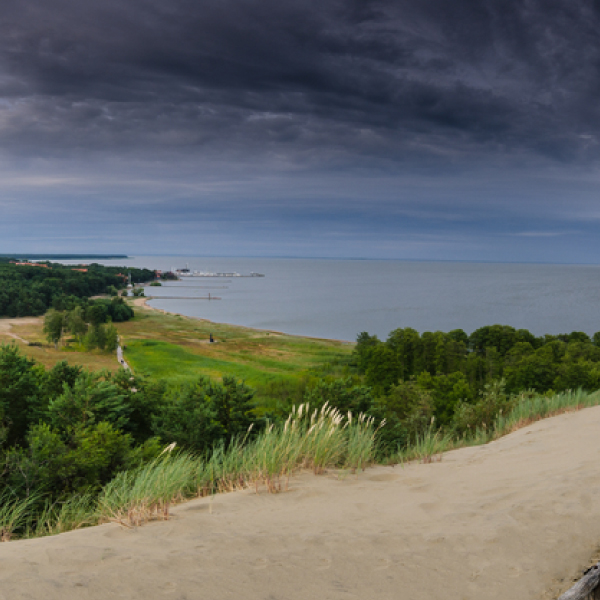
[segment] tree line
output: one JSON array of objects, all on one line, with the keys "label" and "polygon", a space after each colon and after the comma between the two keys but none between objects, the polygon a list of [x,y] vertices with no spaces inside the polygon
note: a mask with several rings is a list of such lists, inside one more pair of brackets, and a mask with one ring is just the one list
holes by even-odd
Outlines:
[{"label": "tree line", "polygon": [[106,266],[93,263],[80,268],[50,262],[38,263],[44,266],[17,265],[15,261],[8,258],[0,258],[0,316],[15,317],[43,315],[49,308],[64,310],[63,305],[68,297],[86,298],[122,289],[127,286],[127,274],[131,274],[132,283],[141,283],[154,279],[154,270]]},{"label": "tree line", "polygon": [[437,426],[463,433],[468,429],[489,424],[516,397],[525,393],[549,394],[572,389],[594,390],[600,388],[600,332],[590,336],[582,332],[556,335],[535,336],[526,330],[503,325],[493,325],[480,328],[468,335],[461,329],[448,332],[418,332],[410,328],[400,328],[391,332],[385,342],[365,332],[359,334],[353,356],[354,365],[375,398],[372,409],[388,419],[390,425],[384,435],[389,444],[403,443],[423,430],[433,419]]}]

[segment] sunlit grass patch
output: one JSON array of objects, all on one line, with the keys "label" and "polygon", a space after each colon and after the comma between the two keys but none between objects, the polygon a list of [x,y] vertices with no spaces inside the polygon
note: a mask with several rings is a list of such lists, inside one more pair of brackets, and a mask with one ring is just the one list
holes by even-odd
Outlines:
[{"label": "sunlit grass patch", "polygon": [[[283,379],[297,376],[313,369],[322,369],[324,365],[332,372],[347,361],[352,351],[353,345],[251,329],[232,325],[215,323],[161,312],[137,306],[135,317],[129,321],[115,324],[125,348],[125,357],[134,369],[155,377],[179,381],[204,375],[219,379],[226,374],[245,380],[248,384],[261,387],[279,376]],[[54,349],[47,345],[42,330],[42,319],[13,326],[27,340],[45,343],[45,347],[29,347],[19,342],[26,354],[48,368],[62,360],[94,370],[108,369],[113,371],[119,367],[115,356],[78,351],[76,347]],[[208,343],[211,332],[218,343]]]}]

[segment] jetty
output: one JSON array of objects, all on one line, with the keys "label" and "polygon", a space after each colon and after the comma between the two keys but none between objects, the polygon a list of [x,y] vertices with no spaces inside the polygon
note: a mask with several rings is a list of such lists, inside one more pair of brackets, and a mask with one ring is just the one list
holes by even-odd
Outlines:
[{"label": "jetty", "polygon": [[157,300],[166,299],[173,300],[171,299],[180,300],[221,300],[221,297],[213,296],[209,294],[208,296],[201,296],[197,297],[187,296],[143,296],[148,300]]}]

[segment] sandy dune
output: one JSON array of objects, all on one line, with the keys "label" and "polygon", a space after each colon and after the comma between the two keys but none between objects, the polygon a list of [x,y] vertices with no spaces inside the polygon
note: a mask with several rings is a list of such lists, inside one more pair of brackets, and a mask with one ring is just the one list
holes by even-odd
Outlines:
[{"label": "sandy dune", "polygon": [[440,464],[372,468],[358,477],[338,478],[306,474],[294,479],[291,492],[273,495],[248,491],[193,501],[177,508],[175,518],[130,531],[111,524],[49,538],[0,544],[0,599],[85,599],[134,598],[290,600],[314,598],[326,600],[358,598],[429,600],[499,599],[524,600],[556,597],[587,562],[600,542],[600,407],[544,420],[484,447],[464,449],[447,454]]}]

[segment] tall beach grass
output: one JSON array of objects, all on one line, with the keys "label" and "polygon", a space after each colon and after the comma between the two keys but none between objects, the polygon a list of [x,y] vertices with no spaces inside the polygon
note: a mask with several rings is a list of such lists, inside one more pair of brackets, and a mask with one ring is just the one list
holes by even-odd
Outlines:
[{"label": "tall beach grass", "polygon": [[542,419],[600,404],[600,390],[588,392],[580,390],[570,390],[550,396],[538,395],[527,393],[515,398],[510,409],[505,414],[500,411],[489,427],[484,423],[463,436],[453,435],[451,431],[444,431],[434,428],[433,423],[421,434],[417,436],[415,441],[388,458],[387,463],[401,463],[417,460],[426,464],[440,459],[444,452],[461,447],[486,444],[508,434]]},{"label": "tall beach grass", "polygon": [[253,487],[258,492],[261,488],[271,492],[277,492],[287,488],[290,476],[299,470],[309,469],[318,474],[332,467],[349,473],[365,469],[375,458],[377,428],[372,418],[361,415],[354,417],[350,414],[346,417],[327,405],[311,411],[307,403],[296,408],[282,426],[271,425],[249,442],[244,439],[234,441],[228,448],[218,447],[207,457],[199,457],[188,453],[166,454],[134,471],[120,473],[103,490],[98,500],[97,511],[99,521],[115,521],[128,526],[135,526],[154,519],[169,519],[171,505],[189,498]]},{"label": "tall beach grass", "polygon": [[[340,474],[357,472],[366,468],[375,461],[377,450],[377,431],[384,423],[375,423],[371,417],[346,415],[327,405],[317,410],[304,403],[294,410],[284,424],[269,426],[249,441],[249,434],[225,447],[219,446],[206,456],[198,456],[182,451],[173,451],[173,445],[160,457],[134,470],[120,473],[106,485],[98,496],[80,495],[45,507],[42,512],[34,514],[33,507],[40,504],[35,497],[18,500],[6,493],[0,497],[0,540],[7,541],[20,537],[38,537],[111,521],[133,528],[151,520],[170,518],[172,505],[193,498],[249,488],[277,492],[287,489],[290,477],[300,470],[310,470],[317,474],[335,468]],[[425,463],[440,460],[443,453],[457,447],[486,443],[543,418],[600,404],[600,391],[589,393],[578,390],[566,392],[549,397],[524,395],[516,400],[506,414],[499,413],[490,427],[483,426],[462,437],[436,429],[433,423],[406,448],[389,458],[389,462],[403,462],[417,460]]]}]

